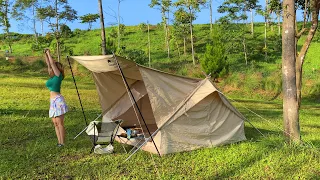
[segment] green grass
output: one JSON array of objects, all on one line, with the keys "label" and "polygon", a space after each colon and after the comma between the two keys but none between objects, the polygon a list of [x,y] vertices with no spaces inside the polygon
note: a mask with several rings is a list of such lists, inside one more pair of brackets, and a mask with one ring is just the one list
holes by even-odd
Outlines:
[{"label": "green grass", "polygon": [[[73,137],[84,128],[85,124],[72,78],[68,72],[62,87],[62,93],[65,97],[70,108],[65,120],[66,132],[66,147],[60,149],[55,146],[57,141],[52,123],[48,117],[49,93],[44,84],[47,79],[47,75],[43,71],[19,68],[15,65],[1,60],[0,87],[0,160],[0,179],[225,179],[319,179],[320,175],[320,134],[319,127],[320,105],[312,101],[305,100],[302,105],[300,117],[302,139],[307,145],[296,146],[285,144],[282,132],[282,102],[278,99],[270,101],[248,98],[246,96],[226,93],[226,95],[230,100],[266,137],[262,137],[250,124],[246,123],[245,128],[247,141],[219,147],[205,148],[193,151],[166,155],[161,157],[140,151],[128,161],[124,162],[128,155],[124,153],[119,143],[115,147],[116,153],[108,155],[97,155],[89,153],[91,146],[89,139],[84,134],[74,140]],[[78,68],[76,79],[86,115],[89,120],[93,120],[101,111],[95,86],[89,73]],[[252,110],[263,117],[263,120],[248,110]]]}]

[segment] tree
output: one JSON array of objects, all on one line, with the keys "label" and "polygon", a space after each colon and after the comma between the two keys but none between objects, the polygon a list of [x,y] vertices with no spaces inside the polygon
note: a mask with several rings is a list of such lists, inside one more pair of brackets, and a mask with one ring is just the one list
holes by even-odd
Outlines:
[{"label": "tree", "polygon": [[138,26],[139,28],[142,33],[146,33],[147,32],[148,41],[147,45],[148,43],[148,57],[149,63],[148,61],[148,66],[151,67],[151,48],[150,33],[150,26],[148,20],[146,25],[146,23],[140,23]]},{"label": "tree", "polygon": [[175,2],[175,6],[185,8],[187,11],[189,15],[189,19],[190,37],[191,42],[192,56],[193,63],[194,65],[196,64],[195,57],[194,43],[193,38],[193,22],[196,18],[196,13],[200,11],[200,6],[202,6],[206,4],[206,0],[177,0],[179,1]]},{"label": "tree", "polygon": [[149,22],[147,22],[148,26],[147,24],[148,29],[147,27],[148,31],[148,55],[149,63],[148,64],[150,68],[151,66],[151,49],[150,34],[150,27]]},{"label": "tree", "polygon": [[213,34],[212,38],[212,42],[206,46],[206,51],[203,57],[200,61],[202,67],[206,73],[206,74],[210,74],[213,79],[216,80],[217,78],[222,76],[228,73],[228,69],[229,65],[227,61],[226,49],[223,41],[222,38],[223,34],[220,28],[215,30],[215,34]]},{"label": "tree", "polygon": [[60,27],[61,33],[61,37],[66,38],[68,38],[72,36],[72,32],[70,28],[66,24],[62,24]]},{"label": "tree", "polygon": [[254,34],[254,25],[253,14],[253,10],[259,11],[261,9],[261,5],[256,4],[258,3],[258,0],[249,0],[245,2],[246,6],[247,7],[243,10],[246,11],[250,11],[251,21],[251,32],[253,36]]},{"label": "tree", "polygon": [[271,12],[273,11],[270,11],[269,6],[269,0],[265,0],[265,8],[264,10],[260,9],[256,12],[261,15],[264,16],[264,44],[265,60],[269,59],[268,58],[268,54],[267,51],[268,53],[267,44],[267,27],[269,26],[271,17]]},{"label": "tree", "polygon": [[[247,66],[248,62],[247,43],[247,38],[246,36],[248,32],[247,26],[244,24],[239,24],[239,22],[247,20],[248,16],[247,17],[246,11],[249,11],[250,9],[257,8],[259,7],[256,0],[249,1],[243,0],[225,0],[222,5],[218,7],[218,12],[221,13],[225,13],[227,14],[218,20],[223,24],[228,25],[225,27],[231,28],[232,33],[233,32],[237,32],[238,33],[233,33],[233,39],[237,41],[241,41],[242,42],[242,46],[244,58]],[[230,24],[233,23],[235,24]],[[237,26],[236,28],[234,27]]]},{"label": "tree", "polygon": [[9,0],[0,0],[0,6],[1,4],[0,11],[0,22],[4,29],[3,29],[5,33],[4,39],[7,44],[8,44],[9,48],[9,52],[12,53],[12,40],[10,35],[10,31],[9,30],[11,26],[9,20],[10,10],[9,12],[10,5]]},{"label": "tree", "polygon": [[88,28],[89,32],[92,28],[92,23],[97,21],[98,17],[99,19],[99,14],[92,14],[90,13],[79,17],[81,21],[80,23],[88,23],[89,27]]},{"label": "tree", "polygon": [[[36,11],[39,7],[39,5],[38,0],[16,0],[13,6],[13,8],[12,17],[19,21],[22,20],[32,20],[33,25],[32,30],[33,30],[36,44],[38,43],[38,35],[36,27],[36,21],[37,17],[36,15]],[[32,14],[32,15],[31,19],[27,14],[26,16],[27,10],[30,10]]]},{"label": "tree", "polygon": [[[180,55],[180,41],[182,38],[184,53],[185,56],[186,54],[186,42],[187,38],[190,34],[190,29],[189,27],[190,15],[184,8],[180,7],[174,14],[173,33],[174,38],[176,42],[178,49],[179,57]],[[194,18],[195,17],[191,17],[193,20]]]},{"label": "tree", "polygon": [[120,15],[120,3],[125,0],[118,0],[118,18],[117,16],[118,24],[118,49],[120,49],[121,35],[122,35],[121,32]]},{"label": "tree", "polygon": [[212,0],[209,1],[210,15],[210,32],[212,33],[213,26],[212,15]]},{"label": "tree", "polygon": [[138,26],[139,29],[143,32],[145,32],[147,29],[147,24],[145,23],[140,23]]},{"label": "tree", "polygon": [[283,112],[284,128],[285,136],[291,141],[295,142],[299,142],[300,140],[299,114],[298,110],[297,101],[296,73],[296,69],[295,64],[296,64],[295,32],[295,4],[294,0],[283,0],[283,19],[282,42],[282,68],[283,90]]},{"label": "tree", "polygon": [[169,26],[168,28],[169,20],[170,7],[172,4],[172,0],[151,0],[151,4],[148,5],[153,8],[153,7],[158,6],[160,7],[160,9],[162,16],[162,22],[164,26],[165,36],[165,42],[167,50],[168,58],[170,58],[170,46],[169,41],[170,43],[169,34]]},{"label": "tree", "polygon": [[280,37],[281,33],[281,26],[280,21],[282,9],[282,5],[280,0],[270,0],[269,5],[269,9],[272,14],[273,11],[276,15],[278,20],[278,34]]},{"label": "tree", "polygon": [[311,0],[310,2],[311,6],[312,16],[312,25],[309,30],[307,37],[300,51],[297,55],[296,68],[296,79],[298,106],[300,109],[301,101],[301,96],[302,82],[302,78],[303,66],[306,54],[314,36],[318,28],[319,11],[320,7],[320,0]]},{"label": "tree", "polygon": [[106,44],[106,40],[105,31],[104,22],[103,11],[102,4],[101,0],[98,0],[99,10],[100,19],[101,33],[101,43],[102,55],[106,55],[107,53]]},{"label": "tree", "polygon": [[[49,1],[53,4],[37,9],[37,14],[39,18],[46,21],[54,34],[56,41],[56,46],[58,61],[60,61],[60,54],[61,56],[60,47],[60,41],[61,35],[60,26],[68,21],[72,22],[73,21],[78,18],[77,17],[77,12],[70,6],[69,5],[67,0],[51,0],[53,1]],[[55,22],[52,21],[52,19],[55,19]],[[65,22],[60,22],[63,21]]]}]

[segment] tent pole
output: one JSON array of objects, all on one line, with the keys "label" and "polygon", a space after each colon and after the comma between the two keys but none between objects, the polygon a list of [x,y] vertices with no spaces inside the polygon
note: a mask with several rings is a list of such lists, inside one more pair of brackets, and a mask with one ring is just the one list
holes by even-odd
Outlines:
[{"label": "tent pole", "polygon": [[68,55],[67,58],[71,72],[73,78],[74,84],[75,85],[78,97],[81,107],[83,115],[85,120],[86,126],[88,126],[87,120],[85,115],[83,107],[80,96],[77,86],[74,75],[72,69],[72,68],[69,57]]},{"label": "tent pole", "polygon": [[117,59],[115,55],[113,53],[114,58],[121,75],[125,85],[131,96],[131,98],[132,98],[139,113],[141,117],[141,118],[143,121],[149,134],[154,145],[157,151],[157,152],[161,158],[161,156],[160,153],[156,145],[149,129],[146,123],[141,111],[140,112],[140,108],[139,108],[137,103],[132,93],[125,77],[123,72]]}]

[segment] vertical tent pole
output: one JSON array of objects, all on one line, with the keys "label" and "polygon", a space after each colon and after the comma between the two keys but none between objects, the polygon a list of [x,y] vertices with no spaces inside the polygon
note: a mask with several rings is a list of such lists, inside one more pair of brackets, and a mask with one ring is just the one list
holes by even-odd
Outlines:
[{"label": "vertical tent pole", "polygon": [[149,129],[141,112],[139,107],[138,106],[138,105],[132,93],[125,77],[118,61],[115,55],[113,53],[115,61],[119,70],[123,80],[127,89],[130,93],[131,97],[132,98],[139,113],[141,117],[141,118],[143,121],[149,134],[154,145],[159,155],[160,156],[161,156],[159,151],[156,145]]},{"label": "vertical tent pole", "polygon": [[67,58],[71,72],[73,78],[74,84],[75,85],[78,97],[81,107],[84,118],[86,125],[87,127],[88,125],[87,120],[85,115],[83,107],[80,96],[77,86],[74,75],[72,69],[71,62],[70,64],[69,56],[67,56]]}]

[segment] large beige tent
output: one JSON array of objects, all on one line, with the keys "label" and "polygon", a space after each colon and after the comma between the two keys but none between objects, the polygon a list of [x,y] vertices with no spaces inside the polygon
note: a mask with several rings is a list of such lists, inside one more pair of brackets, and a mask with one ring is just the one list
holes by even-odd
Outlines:
[{"label": "large beige tent", "polygon": [[[117,58],[127,82],[151,133],[155,133],[153,137],[160,154],[164,154],[191,150],[203,147],[209,147],[241,141],[246,139],[244,131],[244,118],[242,114],[238,112],[217,88],[213,84],[208,78],[204,79],[198,79],[179,76],[163,72],[153,69],[141,66],[122,57],[110,55],[103,56],[71,56],[71,58],[77,61],[92,72],[100,100],[103,116],[102,121],[123,119],[122,127],[135,126],[141,125],[145,132],[147,132],[143,123],[139,123],[138,119],[135,114],[132,101],[131,101],[119,70],[115,63],[114,59]],[[157,153],[153,142],[148,142],[143,145],[142,149],[150,152]]]}]

